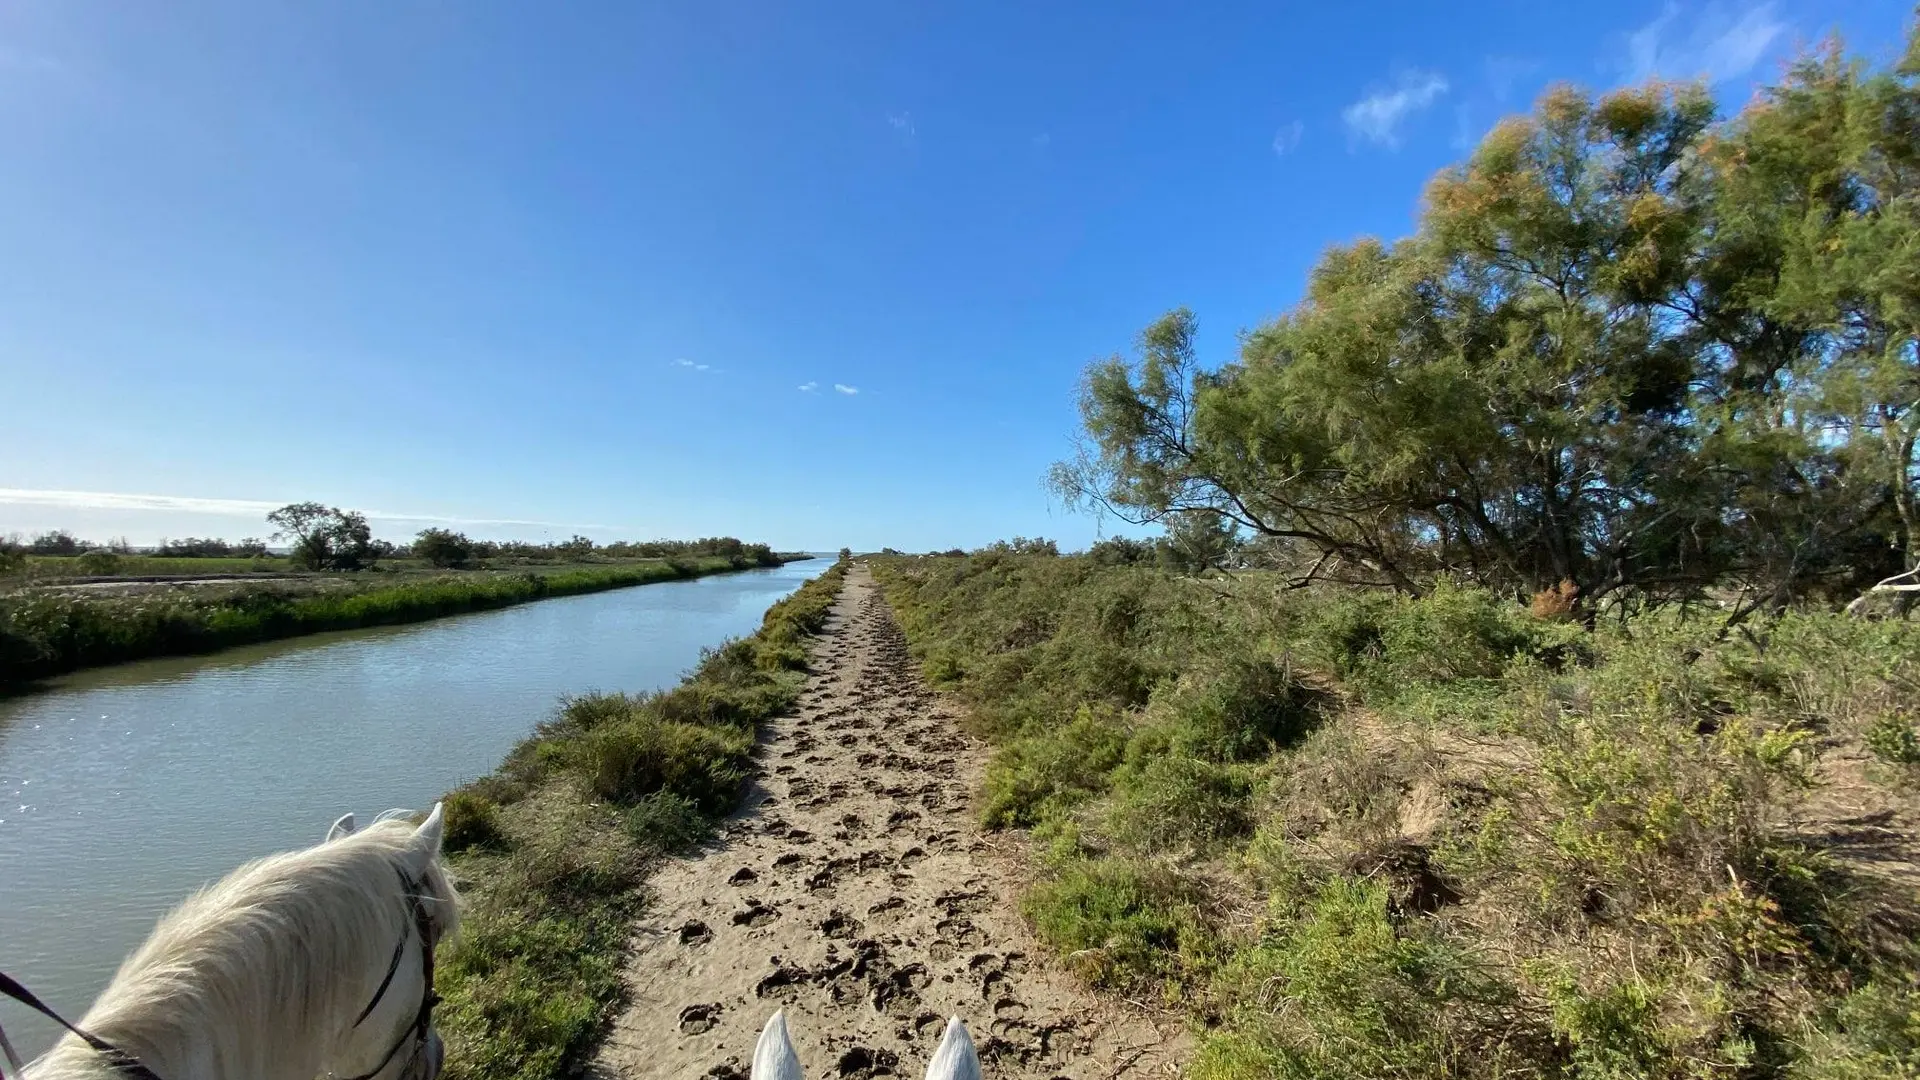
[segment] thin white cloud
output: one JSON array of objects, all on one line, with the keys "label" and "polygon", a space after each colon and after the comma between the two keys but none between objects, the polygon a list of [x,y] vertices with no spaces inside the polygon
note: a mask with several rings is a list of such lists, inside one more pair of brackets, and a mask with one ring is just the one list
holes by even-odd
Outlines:
[{"label": "thin white cloud", "polygon": [[1342,118],[1353,138],[1391,149],[1399,147],[1401,126],[1411,115],[1429,107],[1450,89],[1449,81],[1440,73],[1410,70],[1400,74],[1390,88],[1377,90],[1342,110]]},{"label": "thin white cloud", "polygon": [[809,381],[798,386],[798,390],[804,393],[812,393],[816,391],[819,385],[817,381]]},{"label": "thin white cloud", "polygon": [[1297,119],[1279,128],[1274,136],[1271,144],[1274,153],[1278,156],[1286,156],[1299,145],[1304,132],[1304,123]]},{"label": "thin white cloud", "polygon": [[1495,102],[1503,103],[1508,100],[1519,81],[1532,75],[1540,69],[1541,64],[1538,60],[1498,55],[1486,57],[1484,63],[1485,75],[1488,88]]},{"label": "thin white cloud", "polygon": [[683,358],[678,358],[673,362],[678,366],[701,372],[705,372],[713,370],[709,364],[695,362],[689,359]]},{"label": "thin white cloud", "polygon": [[1770,1],[1735,9],[1715,1],[1691,12],[1670,1],[1657,18],[1627,35],[1622,71],[1629,82],[1641,82],[1656,78],[1674,80],[1702,79],[1712,85],[1748,74],[1787,29],[1786,23],[1776,16],[1775,4]]},{"label": "thin white cloud", "polygon": [[834,390],[844,395],[857,395],[859,392],[858,388],[850,385],[839,383],[833,384]]},{"label": "thin white cloud", "polygon": [[[50,507],[59,509],[182,513],[221,516],[263,516],[295,500],[255,500],[145,494],[32,489],[0,488],[0,505],[21,505]],[[528,526],[591,529],[616,529],[622,526],[518,519],[477,518],[368,509],[361,511],[373,519],[395,521],[466,525]]]},{"label": "thin white cloud", "polygon": [[911,137],[916,134],[916,127],[911,113],[903,111],[891,111],[885,114],[886,122],[898,133],[904,137]]}]

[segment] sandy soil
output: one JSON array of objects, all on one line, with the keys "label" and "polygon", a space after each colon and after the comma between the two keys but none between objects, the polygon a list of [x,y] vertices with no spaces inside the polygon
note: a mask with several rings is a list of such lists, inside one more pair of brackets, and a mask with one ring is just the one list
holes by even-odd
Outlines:
[{"label": "sandy soil", "polygon": [[745,1075],[759,1029],[774,1010],[784,1007],[802,1064],[812,1078],[920,1077],[950,1014],[968,1023],[989,1078],[1134,1078],[1174,1073],[1188,1046],[1177,1021],[1091,998],[1045,960],[1011,905],[1016,864],[979,833],[970,806],[986,751],[959,733],[955,714],[922,684],[890,612],[864,569],[856,566],[814,651],[814,669],[797,712],[773,724],[756,788],[717,846],[662,869],[628,969],[631,1002],[600,1051],[592,1072],[601,1077],[737,1080]]}]

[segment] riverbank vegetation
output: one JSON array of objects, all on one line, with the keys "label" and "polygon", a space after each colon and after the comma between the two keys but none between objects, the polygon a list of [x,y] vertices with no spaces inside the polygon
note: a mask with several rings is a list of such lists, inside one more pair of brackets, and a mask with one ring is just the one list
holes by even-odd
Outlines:
[{"label": "riverbank vegetation", "polygon": [[493,774],[452,793],[447,800],[447,844],[466,904],[461,938],[441,966],[436,982],[445,1000],[438,1024],[448,1043],[448,1080],[545,1080],[575,1073],[619,999],[631,920],[644,905],[643,885],[652,863],[704,840],[716,818],[735,807],[748,777],[759,724],[795,701],[805,677],[808,638],[822,630],[849,564],[844,558],[769,610],[758,633],[707,651],[698,667],[677,688],[654,694],[593,694],[571,700]]},{"label": "riverbank vegetation", "polygon": [[78,669],[158,656],[200,653],[246,644],[328,631],[413,622],[542,599],[701,576],[767,565],[763,559],[746,556],[713,555],[635,560],[512,572],[346,575],[154,589],[118,594],[93,588],[36,588],[0,595],[0,687]]},{"label": "riverbank vegetation", "polygon": [[967,699],[978,732],[996,745],[980,804],[986,827],[1031,830],[1037,872],[1022,904],[1039,937],[1088,983],[1183,1010],[1201,1034],[1195,1080],[1283,1077],[1920,1077],[1920,625],[1905,618],[1920,587],[1920,352],[1920,35],[1891,71],[1822,48],[1727,121],[1699,87],[1652,86],[1600,96],[1557,88],[1432,182],[1415,236],[1330,250],[1296,309],[1244,335],[1236,360],[1202,366],[1188,311],[1149,326],[1137,357],[1094,364],[1081,390],[1086,443],[1052,478],[1067,499],[1167,529],[1161,542],[1108,541],[1077,557],[1030,539],[968,555],[875,558],[878,576],[930,678]]},{"label": "riverbank vegetation", "polygon": [[267,517],[276,538],[291,544],[277,553],[257,538],[231,542],[215,538],[164,540],[150,549],[136,549],[127,540],[86,541],[63,529],[26,537],[0,538],[0,586],[148,578],[199,578],[255,574],[291,575],[306,572],[403,572],[427,569],[489,570],[629,563],[638,560],[726,558],[744,564],[775,566],[808,554],[775,552],[770,546],[729,537],[598,544],[583,536],[541,544],[468,538],[465,534],[442,528],[424,529],[407,545],[374,538],[363,514],[313,503],[284,506]]},{"label": "riverbank vegetation", "polygon": [[1660,610],[1585,628],[1549,599],[1536,611],[1482,588],[1435,582],[1419,596],[1292,588],[1278,571],[1196,579],[1147,564],[995,553],[873,561],[928,675],[969,702],[976,731],[997,745],[980,806],[986,827],[1031,829],[1039,872],[1023,906],[1041,938],[1089,983],[1186,1010],[1204,1034],[1195,1077],[1504,1076],[1907,1076],[1920,1060],[1916,887],[1920,885],[1920,624],[1794,612],[1724,637],[1724,611]]}]

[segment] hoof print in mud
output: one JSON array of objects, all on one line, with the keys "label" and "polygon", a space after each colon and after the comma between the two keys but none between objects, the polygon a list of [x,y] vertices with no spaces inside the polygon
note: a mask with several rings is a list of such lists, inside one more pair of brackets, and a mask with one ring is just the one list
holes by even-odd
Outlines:
[{"label": "hoof print in mud", "polygon": [[758,981],[754,987],[754,993],[758,998],[786,1001],[792,1001],[809,979],[808,973],[801,969],[786,965],[780,965],[772,972]]},{"label": "hoof print in mud", "polygon": [[680,1011],[678,1023],[682,1034],[694,1035],[702,1034],[714,1028],[722,1009],[718,1003],[705,1003],[686,1006]]},{"label": "hoof print in mud", "polygon": [[835,1075],[845,1080],[867,1080],[874,1077],[897,1075],[898,1057],[892,1051],[856,1046],[842,1054],[835,1067]]},{"label": "hoof print in mud", "polygon": [[860,923],[844,912],[835,910],[830,913],[828,918],[820,923],[818,929],[823,936],[836,939],[850,939],[859,933],[862,928]]},{"label": "hoof print in mud", "polygon": [[741,867],[729,877],[728,882],[731,886],[740,887],[754,883],[759,880],[758,874],[749,867]]},{"label": "hoof print in mud", "polygon": [[746,907],[733,913],[731,920],[734,925],[742,925],[754,928],[764,926],[778,917],[778,910],[757,900],[749,899]]},{"label": "hoof print in mud", "polygon": [[707,924],[698,920],[691,920],[679,927],[678,936],[680,943],[687,945],[704,945],[712,940],[713,934]]}]

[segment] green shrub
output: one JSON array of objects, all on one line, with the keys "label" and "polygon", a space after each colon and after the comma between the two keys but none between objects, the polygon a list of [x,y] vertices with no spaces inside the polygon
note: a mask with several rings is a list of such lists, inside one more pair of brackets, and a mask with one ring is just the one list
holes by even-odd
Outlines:
[{"label": "green shrub", "polygon": [[505,846],[506,839],[500,828],[497,803],[480,793],[469,789],[462,789],[448,794],[443,801],[444,827],[443,849],[451,854],[476,848],[497,848]]},{"label": "green shrub", "polygon": [[77,561],[77,565],[81,573],[90,576],[111,576],[120,572],[122,561],[121,556],[114,552],[106,550],[93,550],[80,555]]},{"label": "green shrub", "polygon": [[1021,909],[1032,922],[1040,940],[1064,956],[1070,967],[1095,986],[1125,987],[1143,983],[1167,983],[1172,990],[1202,971],[1216,947],[1184,886],[1170,874],[1128,860],[1104,859],[1081,862],[1028,891]]},{"label": "green shrub", "polygon": [[1072,722],[1054,732],[1014,741],[996,752],[988,767],[983,790],[981,819],[988,828],[1027,827],[1106,788],[1109,773],[1120,764],[1126,744],[1126,733],[1083,706]]},{"label": "green shrub", "polygon": [[1167,730],[1169,752],[1216,761],[1251,761],[1265,756],[1277,747],[1292,746],[1313,729],[1318,720],[1322,697],[1298,681],[1286,666],[1272,661],[1236,657],[1211,669],[1187,674],[1176,682],[1163,685],[1149,713]]},{"label": "green shrub", "polygon": [[1136,770],[1129,770],[1120,785],[1112,817],[1115,834],[1148,852],[1187,847],[1206,849],[1224,841],[1249,835],[1253,828],[1251,804],[1254,786],[1245,766],[1228,765],[1177,754],[1152,757]]},{"label": "green shrub", "polygon": [[1583,632],[1576,626],[1532,619],[1523,607],[1484,590],[1441,579],[1421,598],[1352,593],[1331,599],[1309,619],[1300,636],[1302,650],[1323,667],[1345,677],[1361,680],[1374,690],[1391,692],[1408,684],[1497,679],[1515,658],[1529,656],[1549,660],[1555,667],[1569,659],[1590,659]]},{"label": "green shrub", "polygon": [[1573,1073],[1584,1080],[1608,1080],[1665,1075],[1678,1047],[1671,1045],[1669,1034],[1662,1029],[1657,989],[1634,977],[1587,992],[1566,978],[1555,985],[1551,993],[1554,1032],[1571,1046]]},{"label": "green shrub", "polygon": [[1887,972],[1841,999],[1830,1023],[1819,1033],[1792,1073],[1803,1080],[1912,1080],[1920,1077],[1920,985],[1911,972],[1904,975]]},{"label": "green shrub", "polygon": [[642,798],[625,813],[625,824],[628,832],[643,849],[663,855],[677,854],[694,848],[709,838],[712,833],[711,820],[703,813],[699,803],[671,791],[660,791]]},{"label": "green shrub", "polygon": [[746,777],[748,756],[754,744],[751,735],[739,729],[663,719],[643,707],[625,720],[604,724],[581,736],[569,754],[596,796],[620,804],[631,804],[645,796],[664,791],[687,799],[711,813],[731,807]]},{"label": "green shrub", "polygon": [[1920,735],[1911,721],[1900,715],[1890,713],[1881,717],[1866,729],[1863,740],[1874,756],[1886,763],[1903,766],[1920,764]]},{"label": "green shrub", "polygon": [[1387,890],[1381,883],[1338,878],[1328,882],[1302,917],[1275,920],[1257,945],[1236,955],[1215,979],[1216,992],[1241,1005],[1221,1032],[1206,1039],[1189,1072],[1198,1080],[1253,1080],[1257,1077],[1306,1078],[1484,1076],[1524,1075],[1536,1071],[1545,1039],[1518,1007],[1518,991],[1425,923],[1398,927],[1390,915]]}]

